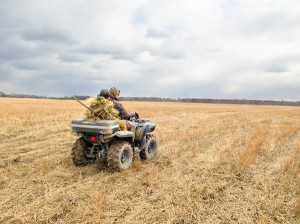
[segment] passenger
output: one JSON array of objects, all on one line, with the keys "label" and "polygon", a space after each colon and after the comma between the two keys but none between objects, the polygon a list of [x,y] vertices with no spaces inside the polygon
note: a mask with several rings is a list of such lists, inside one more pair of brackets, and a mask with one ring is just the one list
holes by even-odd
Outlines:
[{"label": "passenger", "polygon": [[110,100],[111,96],[109,90],[105,89],[103,89],[99,92],[101,93],[97,96],[98,100],[100,97],[104,97],[105,99]]}]

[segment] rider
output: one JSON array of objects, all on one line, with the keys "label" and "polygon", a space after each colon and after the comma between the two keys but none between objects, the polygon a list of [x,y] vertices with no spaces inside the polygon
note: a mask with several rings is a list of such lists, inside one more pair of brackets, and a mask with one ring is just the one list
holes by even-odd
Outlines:
[{"label": "rider", "polygon": [[130,117],[131,118],[139,119],[139,116],[137,112],[127,112],[121,103],[119,102],[120,92],[116,87],[112,87],[109,92],[111,96],[110,96],[112,101],[113,101],[114,108],[119,111],[119,115],[120,119],[126,120],[127,130],[129,130],[133,132],[135,132],[136,126],[133,122],[130,121]]},{"label": "rider", "polygon": [[120,89],[119,91],[116,87],[112,87],[109,92],[114,105],[114,108],[119,111],[119,115],[120,119],[129,120],[134,117],[136,119],[140,118],[139,117],[139,115],[135,112],[127,112],[123,106],[119,101],[120,93]]}]

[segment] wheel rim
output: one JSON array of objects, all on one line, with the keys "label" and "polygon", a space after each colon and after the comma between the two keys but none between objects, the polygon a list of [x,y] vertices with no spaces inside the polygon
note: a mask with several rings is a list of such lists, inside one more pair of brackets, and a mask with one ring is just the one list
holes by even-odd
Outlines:
[{"label": "wheel rim", "polygon": [[127,150],[124,150],[121,155],[121,163],[125,163],[128,159],[129,153]]},{"label": "wheel rim", "polygon": [[148,147],[148,150],[147,150],[149,154],[151,154],[155,153],[156,149],[156,143],[153,141],[151,141]]}]

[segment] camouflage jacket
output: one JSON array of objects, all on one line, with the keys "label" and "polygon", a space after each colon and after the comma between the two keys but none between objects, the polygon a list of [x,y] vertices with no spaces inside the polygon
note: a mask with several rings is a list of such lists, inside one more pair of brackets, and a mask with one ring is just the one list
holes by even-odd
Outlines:
[{"label": "camouflage jacket", "polygon": [[129,112],[127,112],[123,106],[118,100],[114,99],[112,99],[113,103],[115,109],[119,111],[119,115],[120,119],[123,119],[128,120],[135,115],[135,113]]}]

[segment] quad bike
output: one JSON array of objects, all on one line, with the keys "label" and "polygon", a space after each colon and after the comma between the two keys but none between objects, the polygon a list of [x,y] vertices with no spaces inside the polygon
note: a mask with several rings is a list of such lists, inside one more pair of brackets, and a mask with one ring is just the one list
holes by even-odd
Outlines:
[{"label": "quad bike", "polygon": [[84,166],[98,159],[108,165],[109,168],[120,171],[128,168],[131,164],[135,153],[139,153],[141,160],[152,160],[156,155],[158,146],[156,138],[152,133],[157,125],[147,120],[132,120],[136,127],[134,132],[128,131],[120,131],[118,121],[112,120],[91,121],[84,119],[76,119],[71,122],[72,129],[79,137],[74,144],[72,151],[72,157],[74,165],[79,166]]}]

